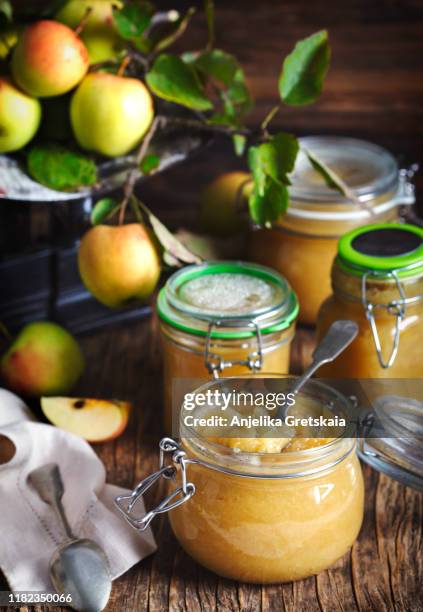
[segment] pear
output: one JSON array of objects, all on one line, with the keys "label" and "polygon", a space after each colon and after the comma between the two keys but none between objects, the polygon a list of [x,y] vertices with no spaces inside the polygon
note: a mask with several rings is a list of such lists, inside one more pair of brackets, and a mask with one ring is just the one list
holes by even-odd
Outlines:
[{"label": "pear", "polygon": [[205,189],[201,195],[200,206],[200,215],[201,225],[204,231],[216,236],[225,237],[230,236],[247,230],[247,222],[245,216],[241,215],[240,205],[244,204],[246,198],[251,191],[251,187],[248,183],[251,179],[250,175],[244,172],[231,172],[222,174],[210,183]]},{"label": "pear", "polygon": [[131,403],[115,400],[88,399],[64,397],[42,397],[41,402],[42,410],[47,419],[54,425],[66,431],[81,437],[92,443],[102,442],[114,439],[124,431],[128,423],[131,407]]},{"label": "pear", "polygon": [[6,78],[0,78],[0,153],[6,153],[16,151],[20,149],[30,142],[39,128],[42,113],[39,101],[27,95],[18,89]]},{"label": "pear", "polygon": [[70,28],[58,22],[47,20],[41,20],[27,27],[20,36],[12,56],[12,72],[14,80],[19,87],[34,97],[48,97],[61,95],[73,89],[82,79],[88,70],[89,64],[88,52],[84,44]]},{"label": "pear", "polygon": [[25,396],[36,397],[43,395],[55,395],[69,392],[80,376],[84,367],[84,360],[79,345],[70,333],[62,327],[52,322],[35,322],[24,327],[0,361],[0,372],[8,388]]},{"label": "pear", "polygon": [[72,127],[76,138],[80,146],[84,149],[96,152],[109,157],[114,157],[127,154],[140,142],[147,131],[152,121],[154,113],[152,97],[143,83],[137,79],[99,72],[90,74],[81,83],[72,98],[70,111]]},{"label": "pear", "polygon": [[56,20],[65,24],[74,29],[81,23],[89,8],[91,10],[80,36],[88,50],[90,61],[92,64],[114,59],[122,47],[123,42],[119,35],[114,22],[113,11],[113,7],[121,8],[123,4],[119,1],[113,0],[69,0],[56,15]]},{"label": "pear", "polygon": [[98,225],[89,230],[82,239],[78,253],[78,262],[80,275],[85,286],[100,302],[110,307],[117,307],[137,299],[145,300],[152,294],[158,282],[160,275],[160,260],[157,248],[149,230],[143,225],[135,223],[121,226],[114,226]]}]

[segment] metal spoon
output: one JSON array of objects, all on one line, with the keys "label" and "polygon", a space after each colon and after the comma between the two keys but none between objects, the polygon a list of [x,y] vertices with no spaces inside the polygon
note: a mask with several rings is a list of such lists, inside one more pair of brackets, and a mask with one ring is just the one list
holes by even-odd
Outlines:
[{"label": "metal spoon", "polygon": [[51,463],[34,470],[28,475],[28,480],[44,502],[52,506],[63,528],[66,538],[62,545],[58,547],[51,558],[49,571],[52,582],[58,593],[72,595],[72,608],[88,612],[99,612],[105,608],[110,596],[112,584],[107,557],[104,552],[94,541],[87,539],[79,539],[73,534],[67,519],[62,502],[64,488],[58,465]]},{"label": "metal spoon", "polygon": [[[358,333],[358,326],[356,322],[349,320],[338,320],[333,323],[314,351],[312,363],[297,380],[290,392],[296,395],[310,377],[316,372],[321,365],[331,362],[338,357],[349,344],[354,340]],[[279,410],[278,418],[285,418],[287,413],[288,407],[284,406]]]}]

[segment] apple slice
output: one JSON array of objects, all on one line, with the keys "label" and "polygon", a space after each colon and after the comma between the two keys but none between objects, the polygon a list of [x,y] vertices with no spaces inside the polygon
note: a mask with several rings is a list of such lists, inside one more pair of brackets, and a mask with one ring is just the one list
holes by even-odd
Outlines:
[{"label": "apple slice", "polygon": [[62,397],[41,397],[41,403],[42,411],[48,420],[57,427],[81,437],[90,442],[102,442],[114,439],[122,433],[126,427],[128,422],[131,404],[124,401]]}]

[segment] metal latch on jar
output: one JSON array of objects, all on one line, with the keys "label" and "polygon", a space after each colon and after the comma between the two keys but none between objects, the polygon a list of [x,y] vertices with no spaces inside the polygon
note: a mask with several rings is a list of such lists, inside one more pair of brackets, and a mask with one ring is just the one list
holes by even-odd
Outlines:
[{"label": "metal latch on jar", "polygon": [[[122,495],[115,498],[115,505],[124,516],[128,523],[136,530],[143,531],[147,528],[156,515],[165,513],[179,506],[189,500],[195,493],[195,485],[187,480],[187,464],[193,461],[186,459],[186,453],[181,450],[177,442],[170,438],[163,438],[160,442],[159,446],[160,450],[160,465],[159,470],[150,475],[141,481],[129,495]],[[151,510],[141,515],[137,515],[137,502],[150,487],[162,478],[173,481],[178,471],[180,471],[181,477],[181,486],[177,488],[170,493],[155,507]],[[165,465],[166,453],[171,453],[171,459],[172,463]]]},{"label": "metal latch on jar", "polygon": [[[407,304],[413,303],[422,299],[422,295],[406,298],[402,284],[397,274],[397,269],[390,272],[382,272],[369,271],[362,275],[361,292],[361,298],[366,317],[369,322],[380,366],[384,369],[390,368],[393,364],[398,353],[401,329],[401,324],[405,316]],[[395,281],[399,296],[399,300],[394,300],[387,304],[374,304],[367,299],[367,281],[369,277],[382,279],[393,278]],[[381,342],[375,316],[375,309],[386,309],[387,312],[395,317],[395,327],[393,345],[389,357],[386,362],[383,356]],[[415,265],[408,267],[411,268],[415,267]]]},{"label": "metal latch on jar", "polygon": [[[246,366],[253,371],[260,370],[263,363],[263,349],[261,331],[257,321],[249,321],[233,319],[229,322],[218,320],[209,322],[206,340],[205,353],[205,365],[210,374],[212,374],[214,378],[218,378],[220,373],[226,368],[236,365]],[[254,329],[257,342],[257,350],[250,353],[245,360],[228,361],[223,359],[221,355],[212,352],[211,347],[213,329],[216,327],[249,327]]]},{"label": "metal latch on jar", "polygon": [[[398,352],[401,328],[401,323],[405,315],[406,305],[406,300],[401,283],[395,272],[388,273],[390,277],[394,278],[401,299],[393,301],[388,304],[374,304],[367,300],[367,281],[368,277],[376,277],[380,276],[375,272],[371,271],[365,273],[362,278],[362,301],[367,320],[369,321],[376,350],[380,366],[384,369],[390,368],[393,364],[396,358]],[[384,308],[395,317],[395,328],[393,344],[388,360],[384,361],[379,333],[377,327],[374,311],[377,308]]]}]

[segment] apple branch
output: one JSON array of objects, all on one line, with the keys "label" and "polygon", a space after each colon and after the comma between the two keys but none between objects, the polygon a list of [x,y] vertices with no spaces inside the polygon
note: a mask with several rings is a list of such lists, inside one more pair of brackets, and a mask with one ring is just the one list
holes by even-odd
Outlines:
[{"label": "apple branch", "polygon": [[123,198],[120,209],[119,218],[119,225],[123,225],[127,205],[132,197],[133,193],[139,173],[139,167],[148,150],[148,148],[159,126],[163,124],[164,118],[159,115],[154,118],[149,130],[143,140],[134,161],[134,167],[129,172],[126,179],[123,190]]}]

